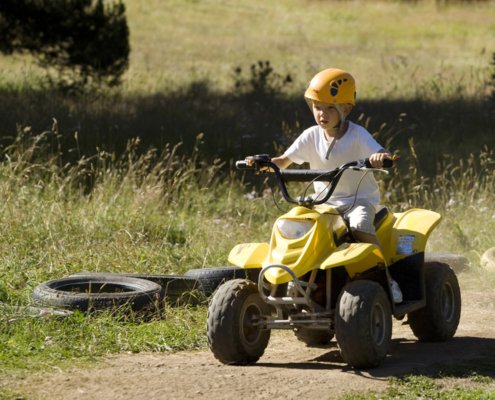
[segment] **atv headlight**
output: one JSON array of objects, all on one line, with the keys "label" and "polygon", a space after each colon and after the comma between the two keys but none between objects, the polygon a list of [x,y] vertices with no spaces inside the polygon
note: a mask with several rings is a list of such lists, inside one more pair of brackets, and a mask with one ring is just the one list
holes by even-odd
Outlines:
[{"label": "atv headlight", "polygon": [[297,239],[302,237],[311,230],[314,224],[314,220],[291,220],[281,219],[277,221],[277,227],[282,236],[287,239]]}]

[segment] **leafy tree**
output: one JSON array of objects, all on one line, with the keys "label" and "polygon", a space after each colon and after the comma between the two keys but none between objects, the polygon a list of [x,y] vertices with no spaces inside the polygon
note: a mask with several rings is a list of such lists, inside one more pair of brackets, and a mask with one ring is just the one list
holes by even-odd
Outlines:
[{"label": "leafy tree", "polygon": [[130,49],[129,44],[129,31],[125,14],[125,7],[121,0],[117,0],[105,5],[103,0],[0,0],[0,53],[11,54],[15,52],[34,54],[41,66],[56,73],[57,81],[61,86],[82,87],[91,83],[98,84],[117,85],[128,66]]}]

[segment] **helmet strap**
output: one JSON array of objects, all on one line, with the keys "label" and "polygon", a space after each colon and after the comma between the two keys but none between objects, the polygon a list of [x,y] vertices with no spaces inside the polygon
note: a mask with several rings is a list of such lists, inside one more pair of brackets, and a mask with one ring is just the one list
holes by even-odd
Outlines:
[{"label": "helmet strap", "polygon": [[340,137],[345,133],[346,125],[346,114],[345,114],[343,106],[339,104],[335,104],[335,106],[334,106],[337,111],[339,115],[340,119],[339,123],[336,125],[338,137]]}]

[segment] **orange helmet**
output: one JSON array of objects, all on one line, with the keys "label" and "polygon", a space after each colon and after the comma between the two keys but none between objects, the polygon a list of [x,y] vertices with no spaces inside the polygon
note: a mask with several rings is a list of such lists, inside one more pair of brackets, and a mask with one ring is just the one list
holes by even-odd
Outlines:
[{"label": "orange helmet", "polygon": [[305,93],[304,97],[308,102],[312,100],[328,104],[344,104],[349,103],[355,105],[356,93],[355,81],[351,74],[342,70],[334,68],[330,68],[322,71],[315,75],[311,81]]}]

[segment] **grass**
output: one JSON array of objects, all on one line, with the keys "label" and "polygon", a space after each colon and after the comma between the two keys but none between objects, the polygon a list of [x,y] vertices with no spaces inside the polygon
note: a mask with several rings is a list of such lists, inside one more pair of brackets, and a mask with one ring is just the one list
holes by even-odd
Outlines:
[{"label": "grass", "polygon": [[[480,258],[483,252],[495,243],[493,233],[495,226],[495,199],[491,192],[495,182],[493,150],[484,149],[477,155],[472,154],[468,159],[455,160],[452,156],[445,156],[439,163],[437,176],[428,178],[420,172],[420,165],[412,161],[407,170],[399,170],[386,184],[382,191],[389,200],[391,209],[406,209],[412,207],[432,208],[442,214],[443,220],[439,227],[434,231],[429,244],[431,250],[457,252],[465,255],[470,259],[473,266],[479,266]],[[414,155],[414,147],[409,151]]]},{"label": "grass", "polygon": [[[77,314],[69,318],[35,317],[15,306],[29,305],[33,288],[40,282],[81,271],[99,271],[157,273],[181,273],[190,268],[224,265],[230,248],[238,242],[267,240],[272,222],[279,213],[272,204],[271,196],[262,196],[264,190],[243,182],[238,173],[227,174],[220,163],[209,165],[198,158],[201,141],[198,137],[197,151],[185,157],[172,147],[160,152],[137,153],[135,141],[128,144],[126,152],[120,156],[103,152],[81,159],[76,164],[63,164],[63,155],[48,151],[54,147],[66,151],[59,145],[57,131],[53,130],[36,135],[28,131],[20,132],[14,144],[2,149],[0,170],[0,252],[0,300],[3,305],[0,320],[0,362],[3,377],[21,376],[37,370],[76,363],[83,366],[109,353],[150,351],[169,352],[205,347],[204,321],[206,310],[204,305],[182,309],[165,309],[164,316],[145,321],[120,315],[101,314],[96,316]],[[488,245],[495,242],[495,219],[488,220],[487,213],[493,213],[495,200],[492,190],[495,179],[492,154],[488,151],[467,160],[445,160],[444,174],[427,179],[420,174],[414,162],[383,182],[383,189],[394,209],[416,206],[431,208],[444,214],[445,219],[431,243],[431,251],[459,251],[471,257],[473,273],[460,279],[478,288],[493,287],[495,276],[481,272],[477,255]]]},{"label": "grass", "polygon": [[357,392],[342,397],[342,400],[364,400],[381,399],[386,400],[399,399],[410,400],[417,399],[456,400],[466,400],[491,399],[495,394],[495,383],[493,379],[487,378],[481,379],[475,375],[466,378],[459,382],[452,383],[448,378],[440,379],[434,379],[430,377],[420,375],[416,376],[412,375],[399,378],[392,378],[391,385],[384,393],[371,393],[362,394]]},{"label": "grass", "polygon": [[[0,137],[14,136],[18,125],[31,127],[36,133],[49,129],[55,117],[59,123],[59,130],[67,147],[74,147],[77,132],[79,149],[83,154],[92,155],[97,148],[122,153],[129,139],[140,136],[144,149],[182,142],[187,152],[191,152],[197,133],[205,133],[204,156],[226,160],[255,152],[275,153],[274,142],[283,146],[312,122],[302,95],[309,79],[320,69],[332,65],[348,69],[356,76],[358,87],[358,105],[350,118],[369,120],[370,131],[377,134],[383,125],[400,129],[393,146],[404,151],[410,138],[414,138],[418,154],[429,170],[435,166],[433,160],[445,153],[466,157],[482,145],[494,146],[493,107],[486,99],[490,91],[490,81],[495,11],[494,2],[458,3],[444,7],[431,0],[412,2],[378,1],[339,1],[283,0],[273,4],[260,1],[238,1],[234,6],[218,0],[186,1],[127,0],[126,4],[131,36],[131,63],[122,88],[76,97],[66,96],[45,88],[40,82],[45,72],[37,70],[30,58],[0,56],[2,75],[0,79]],[[277,93],[255,92],[249,86],[240,91],[235,84],[252,80],[251,69],[260,60],[269,60],[277,74],[292,77]]]},{"label": "grass", "polygon": [[[402,153],[399,169],[381,184],[387,203],[395,210],[416,206],[438,210],[445,218],[430,240],[429,251],[461,252],[469,257],[473,272],[461,276],[461,284],[483,288],[494,287],[495,277],[479,268],[479,255],[495,243],[495,199],[493,103],[488,97],[495,15],[494,2],[440,6],[435,1],[396,2],[281,0],[273,4],[258,0],[237,2],[235,6],[216,0],[127,1],[132,51],[131,66],[120,89],[71,97],[45,88],[41,82],[43,74],[28,57],[0,58],[2,73],[0,80],[0,287],[0,378],[76,362],[84,364],[109,353],[151,351],[167,352],[205,347],[204,306],[166,310],[164,319],[141,320],[108,315],[36,318],[16,306],[28,306],[33,288],[40,282],[82,271],[155,273],[182,273],[190,268],[224,265],[230,248],[238,242],[266,240],[277,211],[261,186],[233,172],[232,160],[253,153],[279,153],[312,120],[301,95],[310,76],[330,63],[351,70],[358,80],[359,104],[351,116],[369,129],[383,144]],[[493,383],[467,377],[473,389],[446,387],[426,376],[395,381],[384,399],[402,396],[458,396],[491,395]],[[259,87],[263,66],[257,60],[269,60],[274,69],[266,85]],[[0,399],[23,398],[1,388]],[[292,82],[282,81],[288,73]]]},{"label": "grass", "polygon": [[[190,268],[218,264],[221,249],[226,250],[225,240],[233,237],[240,230],[233,217],[254,214],[254,205],[240,202],[239,182],[221,183],[220,164],[208,166],[193,157],[177,156],[174,149],[165,149],[160,155],[152,151],[136,155],[132,143],[121,158],[103,152],[92,158],[83,158],[75,165],[61,165],[58,158],[45,158],[53,133],[46,133],[39,136],[25,138],[28,143],[20,142],[6,150],[3,158],[8,160],[0,171],[2,200],[0,225],[5,233],[0,247],[5,254],[11,254],[0,261],[6,271],[16,272],[19,285],[57,276],[62,272],[78,272],[90,266],[94,271],[120,271],[148,273],[181,273]],[[210,224],[213,214],[214,222]]]},{"label": "grass", "polygon": [[489,347],[481,358],[469,360],[462,360],[452,365],[434,365],[429,368],[431,372],[427,374],[413,374],[389,378],[390,385],[385,391],[381,392],[370,391],[365,393],[357,391],[353,391],[341,397],[341,400],[364,400],[381,399],[385,400],[400,399],[407,400],[411,399],[462,400],[492,399],[495,395],[495,362],[493,356],[495,348]]},{"label": "grass", "polygon": [[270,210],[258,201],[245,201],[239,180],[219,175],[220,165],[206,165],[197,158],[197,152],[187,157],[178,155],[172,147],[159,154],[151,150],[142,155],[135,152],[136,142],[131,142],[122,158],[102,152],[91,158],[81,158],[77,164],[62,164],[60,158],[46,150],[57,142],[56,131],[37,135],[21,132],[15,143],[4,150],[1,155],[3,162],[0,167],[0,229],[4,232],[0,240],[0,249],[4,255],[0,261],[0,302],[2,309],[0,320],[0,363],[3,373],[30,371],[75,361],[83,363],[105,354],[126,351],[173,351],[205,347],[204,321],[206,309],[203,305],[182,309],[165,309],[164,314],[143,323],[142,319],[126,318],[126,314],[89,316],[77,314],[66,319],[53,316],[35,317],[21,306],[29,305],[32,291],[39,282],[82,271],[134,272],[153,274],[180,274],[191,268],[224,264],[229,250],[248,227],[256,226],[255,233],[268,229]]},{"label": "grass", "polygon": [[[272,222],[278,213],[270,196],[261,196],[263,188],[252,187],[235,174],[226,175],[220,164],[207,165],[198,158],[198,151],[186,157],[167,147],[161,154],[151,150],[143,154],[136,152],[137,142],[130,142],[123,156],[101,152],[89,158],[81,158],[77,164],[62,164],[63,157],[47,150],[53,146],[58,147],[56,130],[38,135],[21,131],[15,142],[1,152],[0,178],[0,230],[5,233],[0,237],[0,250],[4,255],[0,261],[0,300],[4,305],[28,306],[33,288],[40,282],[83,271],[131,272],[157,274],[184,272],[188,269],[206,266],[225,265],[228,252],[238,242],[267,240]],[[204,305],[192,309],[166,311],[164,320],[160,318],[147,322],[120,317],[75,315],[69,318],[34,318],[16,308],[4,307],[0,323],[0,363],[4,371],[27,371],[76,359],[83,362],[108,353],[127,351],[176,351],[204,346]],[[458,251],[469,256],[484,285],[492,286],[495,278],[481,274],[478,254],[488,245],[495,242],[495,218],[487,222],[486,212],[494,212],[495,200],[492,190],[495,184],[495,175],[486,173],[494,170],[492,155],[488,151],[468,161],[446,161],[445,173],[429,180],[419,175],[415,164],[382,182],[394,210],[416,206],[434,209],[444,214],[445,220],[430,245],[433,251]],[[484,206],[485,212],[470,212]],[[254,190],[254,198],[243,194]]]},{"label": "grass", "polygon": [[[21,131],[14,143],[1,152],[0,176],[0,250],[3,255],[0,261],[0,362],[3,378],[7,381],[40,370],[75,364],[84,367],[107,354],[126,352],[168,352],[205,348],[205,306],[165,309],[162,315],[145,321],[122,314],[74,315],[68,318],[52,316],[34,317],[21,307],[29,304],[33,288],[40,282],[81,271],[99,271],[157,273],[181,273],[192,267],[226,265],[226,257],[231,247],[238,242],[267,240],[274,219],[279,213],[272,204],[271,196],[263,196],[264,187],[253,186],[234,173],[228,174],[220,163],[210,165],[198,157],[201,141],[198,137],[197,150],[188,156],[180,155],[175,148],[166,148],[161,154],[152,150],[142,153],[136,151],[137,142],[130,142],[123,156],[100,152],[91,157],[80,158],[78,163],[63,164],[63,155],[48,151],[54,147],[64,153],[65,149],[59,145],[57,131],[53,130],[36,135],[28,131]],[[383,182],[383,188],[395,210],[418,205],[444,213],[445,219],[430,244],[432,251],[455,251],[468,255],[472,261],[472,273],[461,277],[461,283],[476,285],[477,289],[493,287],[495,275],[482,272],[477,255],[488,245],[495,242],[495,219],[487,220],[487,215],[495,209],[493,162],[491,153],[487,151],[469,160],[445,160],[444,173],[428,179],[420,174],[414,162]],[[442,398],[475,398],[493,393],[483,381],[469,389],[450,388],[440,391]],[[433,391],[428,380],[415,382],[416,387],[398,381],[392,384],[388,398],[397,398],[401,392],[429,395]],[[5,389],[4,399],[22,397]],[[364,398],[373,398],[374,394],[366,394]]]},{"label": "grass", "polygon": [[[416,95],[419,89],[434,83],[440,76],[453,82],[474,76],[483,78],[493,50],[490,46],[494,33],[495,8],[492,1],[442,6],[433,0],[414,2],[386,1],[343,1],[285,0],[273,4],[258,0],[240,0],[234,4],[216,0],[185,1],[127,0],[126,5],[130,31],[131,67],[126,76],[126,90],[148,94],[165,91],[187,85],[192,81],[211,80],[214,86],[224,91],[231,91],[231,77],[236,66],[247,67],[258,60],[270,60],[281,73],[292,73],[295,82],[293,90],[298,96],[314,72],[331,64],[352,70],[358,79],[360,97],[382,99],[390,96],[400,99]],[[6,58],[0,62],[7,66],[3,80],[17,83],[36,72],[30,64],[23,64],[22,58],[12,67],[12,60]]]},{"label": "grass", "polygon": [[103,313],[97,316],[87,316],[81,313],[76,313],[69,317],[35,317],[26,315],[21,312],[14,313],[3,310],[1,320],[3,341],[0,347],[0,363],[5,371],[35,371],[73,363],[75,359],[81,365],[88,365],[103,355],[122,352],[130,352],[135,353],[144,351],[165,352],[196,349],[204,346],[203,322],[205,318],[205,308],[171,308],[165,310],[165,318],[144,323],[143,320],[128,318],[120,320],[113,315]]},{"label": "grass", "polygon": [[441,77],[454,81],[471,76],[482,76],[490,58],[489,38],[493,39],[495,10],[493,2],[442,7],[430,0],[411,3],[391,1],[344,1],[284,0],[274,4],[256,0],[252,1],[242,0],[232,4],[214,0],[190,1],[171,0],[165,4],[159,1],[127,0],[127,5],[131,35],[132,59],[129,74],[129,89],[148,90],[172,83],[182,85],[193,80],[212,79],[214,85],[224,90],[231,90],[230,77],[236,66],[247,67],[246,61],[269,60],[284,74],[291,73],[295,82],[293,92],[299,95],[315,71],[331,64],[354,71],[358,81],[360,97],[381,99],[391,96],[397,99],[416,95],[418,88],[429,85]]}]

